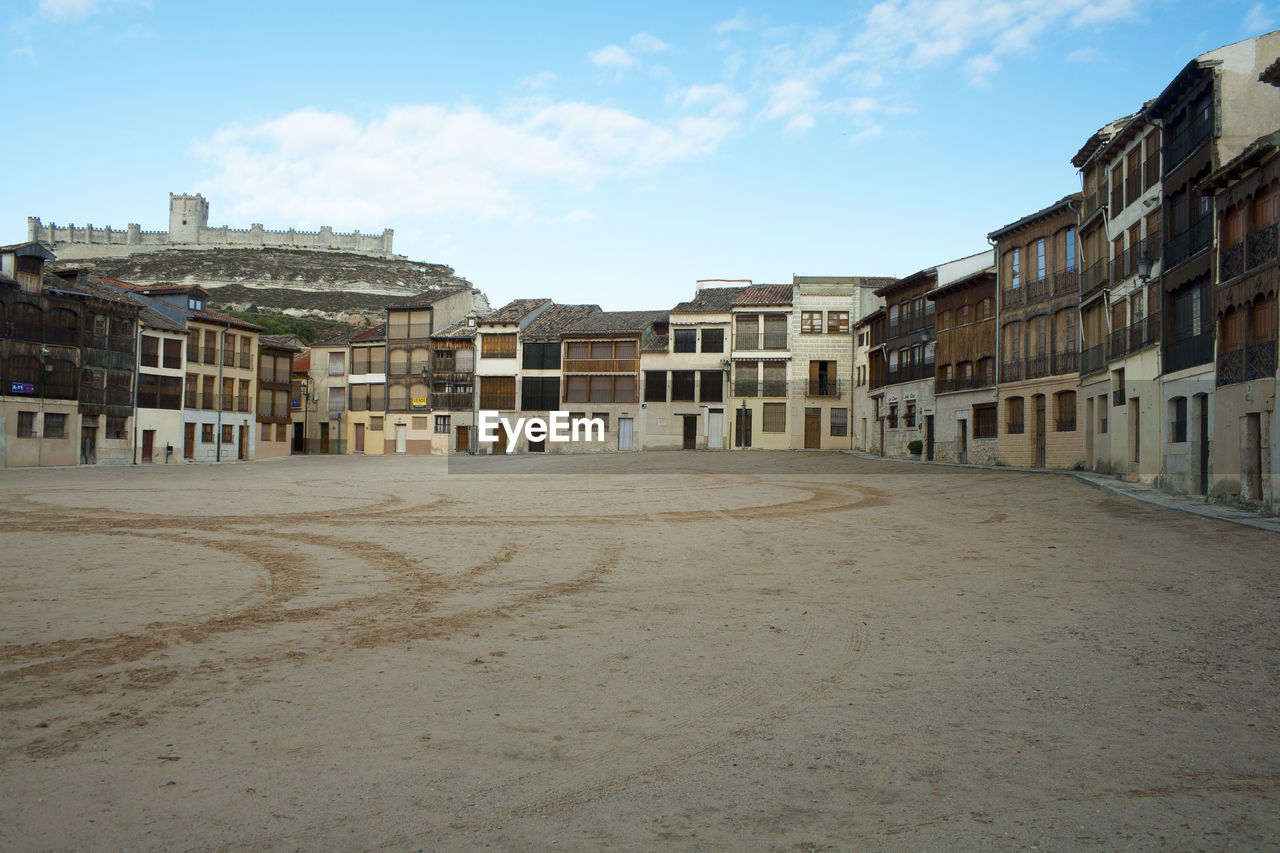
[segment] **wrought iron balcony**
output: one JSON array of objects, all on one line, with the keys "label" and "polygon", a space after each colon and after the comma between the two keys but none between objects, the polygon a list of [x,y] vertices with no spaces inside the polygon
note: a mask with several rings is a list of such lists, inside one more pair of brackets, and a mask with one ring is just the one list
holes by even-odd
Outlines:
[{"label": "wrought iron balcony", "polygon": [[1010,382],[1019,381],[1025,378],[1025,366],[1022,361],[1010,361],[1002,363],[1001,367],[1000,376],[1002,382]]},{"label": "wrought iron balcony", "polygon": [[1213,360],[1214,337],[1211,331],[1184,337],[1165,344],[1163,352],[1164,369],[1166,374],[1203,364],[1210,364]]},{"label": "wrought iron balcony", "polygon": [[1132,204],[1141,196],[1142,190],[1141,180],[1142,181],[1141,167],[1140,166],[1127,174],[1125,181],[1125,205],[1126,207]]},{"label": "wrought iron balcony", "polygon": [[1078,352],[1075,350],[1066,350],[1053,353],[1052,361],[1052,375],[1058,375],[1072,373],[1077,373],[1079,368],[1079,363]]},{"label": "wrought iron balcony", "polygon": [[1109,282],[1108,260],[1101,259],[1084,270],[1080,275],[1080,293],[1082,298],[1086,297]]},{"label": "wrought iron balcony", "polygon": [[1128,339],[1127,328],[1112,329],[1109,335],[1108,356],[1112,359],[1121,357],[1126,353]]},{"label": "wrought iron balcony", "polygon": [[788,336],[786,331],[778,332],[767,331],[763,333],[736,333],[733,338],[733,349],[738,350],[756,351],[769,350],[788,350]]},{"label": "wrought iron balcony", "polygon": [[1213,120],[1211,116],[1208,120],[1197,118],[1175,135],[1164,145],[1164,174],[1167,175],[1201,147],[1212,136]]},{"label": "wrought iron balcony", "polygon": [[1245,245],[1243,240],[1228,247],[1221,248],[1219,254],[1220,265],[1219,274],[1219,283],[1224,283],[1244,273]]},{"label": "wrought iron balcony", "polygon": [[1112,390],[1112,406],[1115,407],[1124,406],[1126,399],[1126,393],[1124,387],[1122,386]]},{"label": "wrought iron balcony", "polygon": [[1077,294],[1079,291],[1079,281],[1080,275],[1077,269],[1073,268],[1058,271],[1053,274],[1053,293],[1054,297],[1069,294]]},{"label": "wrought iron balcony", "polygon": [[1029,280],[1025,285],[1026,302],[1028,305],[1037,303],[1049,299],[1051,294],[1051,286],[1049,274],[1047,272],[1044,276],[1036,279]]},{"label": "wrought iron balcony", "polygon": [[995,384],[994,377],[989,373],[977,373],[964,376],[955,376],[948,378],[936,378],[935,383],[935,393],[946,393],[956,391],[970,390],[989,387]]},{"label": "wrought iron balcony", "polygon": [[814,397],[841,397],[843,394],[843,380],[837,379],[811,379],[808,381],[807,396]]},{"label": "wrought iron balcony", "polygon": [[1081,375],[1087,375],[1097,372],[1106,368],[1107,362],[1105,347],[1100,344],[1095,346],[1084,349],[1081,354],[1081,362],[1080,371]]},{"label": "wrought iron balcony", "polygon": [[1050,375],[1050,360],[1048,354],[1029,357],[1026,361],[1026,378],[1031,379],[1042,378]]},{"label": "wrought iron balcony", "polygon": [[889,369],[886,384],[894,384],[931,378],[935,375],[935,363],[932,359],[924,362],[907,365],[901,365]]},{"label": "wrought iron balcony", "polygon": [[1247,252],[1248,268],[1252,269],[1277,258],[1277,224],[1273,223],[1249,235],[1247,239]]},{"label": "wrought iron balcony", "polygon": [[1001,291],[1001,308],[1014,308],[1023,306],[1025,303],[1025,294],[1023,289],[1020,287],[1006,288]]},{"label": "wrought iron balcony", "polygon": [[1212,234],[1212,217],[1207,215],[1202,217],[1190,227],[1172,236],[1164,250],[1164,261],[1166,270],[1170,269],[1195,254],[1209,245]]},{"label": "wrought iron balcony", "polygon": [[1217,361],[1217,385],[1222,386],[1275,377],[1276,373],[1276,341],[1267,341],[1219,354]]}]

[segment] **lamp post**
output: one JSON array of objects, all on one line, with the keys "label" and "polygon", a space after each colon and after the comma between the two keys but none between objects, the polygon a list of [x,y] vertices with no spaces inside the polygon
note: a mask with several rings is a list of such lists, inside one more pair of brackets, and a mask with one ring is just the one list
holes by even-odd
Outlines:
[{"label": "lamp post", "polygon": [[309,454],[309,431],[308,427],[309,413],[309,389],[307,380],[300,380],[299,386],[304,409],[302,442],[301,451],[303,455]]}]

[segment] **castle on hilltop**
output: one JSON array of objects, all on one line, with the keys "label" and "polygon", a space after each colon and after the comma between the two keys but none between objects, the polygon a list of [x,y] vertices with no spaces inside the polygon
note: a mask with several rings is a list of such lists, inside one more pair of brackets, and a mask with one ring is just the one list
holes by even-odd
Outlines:
[{"label": "castle on hilltop", "polygon": [[122,230],[110,227],[43,224],[38,217],[28,217],[28,240],[46,244],[63,260],[96,257],[121,257],[140,252],[174,249],[269,248],[346,252],[382,258],[396,258],[392,251],[393,229],[384,229],[380,235],[364,235],[358,230],[348,233],[334,232],[330,226],[322,226],[318,231],[268,230],[256,222],[247,229],[233,229],[226,226],[208,227],[209,202],[201,195],[170,194],[169,231],[142,231],[139,225],[132,223]]}]

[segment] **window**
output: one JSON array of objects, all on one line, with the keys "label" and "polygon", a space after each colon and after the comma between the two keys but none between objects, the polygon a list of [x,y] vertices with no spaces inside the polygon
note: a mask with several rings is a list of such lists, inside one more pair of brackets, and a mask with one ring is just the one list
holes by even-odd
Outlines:
[{"label": "window", "polygon": [[18,413],[17,432],[17,438],[36,438],[35,422],[36,412],[21,411]]},{"label": "window", "polygon": [[560,394],[560,377],[522,377],[521,384],[521,411],[550,411],[558,409]]},{"label": "window", "polygon": [[142,335],[140,342],[140,364],[144,367],[159,367],[159,339],[151,335]]},{"label": "window", "polygon": [[1011,289],[1019,289],[1021,284],[1020,269],[1020,248],[1015,248],[1011,250]]},{"label": "window", "polygon": [[[473,348],[468,347],[459,349],[455,351],[455,362],[454,371],[458,373],[472,373],[474,370],[475,352]],[[556,345],[555,367],[559,368],[558,344]]]},{"label": "window", "polygon": [[[591,418],[598,419],[603,423],[604,431],[607,434],[609,430],[609,413],[597,412],[592,412]],[[571,417],[571,423],[572,421],[572,415]]]},{"label": "window", "polygon": [[106,418],[105,435],[106,439],[127,439],[128,435],[126,424],[127,419],[125,417],[108,415]]},{"label": "window", "polygon": [[936,327],[937,331],[943,331],[952,327],[952,314],[950,310],[942,310],[937,316]]},{"label": "window", "polygon": [[801,315],[801,333],[812,334],[820,333],[822,330],[822,325],[823,315],[821,311],[803,311]]},{"label": "window", "polygon": [[994,307],[992,298],[988,297],[980,301],[979,319],[987,319],[993,316],[993,309]]},{"label": "window", "polygon": [[487,333],[481,335],[481,358],[515,358],[517,338],[516,333],[503,333],[497,334]]},{"label": "window", "polygon": [[906,402],[903,420],[903,425],[907,428],[915,428],[916,404],[913,402]]},{"label": "window", "polygon": [[435,415],[434,432],[437,434],[448,434],[450,431],[450,415]]},{"label": "window", "polygon": [[695,371],[672,371],[671,376],[671,402],[693,402],[695,398]]},{"label": "window", "polygon": [[700,401],[706,403],[718,403],[724,401],[723,384],[723,372],[718,370],[705,370],[700,372],[699,380],[700,388]]},{"label": "window", "polygon": [[346,388],[342,387],[329,387],[328,392],[327,409],[330,414],[342,413],[345,409]]},{"label": "window", "polygon": [[783,397],[787,395],[786,379],[787,365],[783,362],[771,362],[763,363],[763,385],[761,396],[770,397]]},{"label": "window", "polygon": [[1011,397],[1006,400],[1006,432],[1009,434],[1022,434],[1024,431],[1024,402],[1022,397]]},{"label": "window", "polygon": [[560,369],[560,343],[556,342],[527,342],[523,344],[523,352],[522,369]]},{"label": "window", "polygon": [[849,334],[849,313],[846,311],[829,311],[827,314],[827,334]]},{"label": "window", "polygon": [[675,329],[673,332],[673,351],[677,353],[689,353],[696,352],[697,338],[697,329]]},{"label": "window", "polygon": [[[384,418],[380,416],[378,417],[370,417],[370,431],[382,431],[384,427]],[[283,424],[279,425],[279,426],[282,431],[284,427]]]},{"label": "window", "polygon": [[768,433],[781,433],[786,431],[786,403],[763,403],[762,431]]},{"label": "window", "polygon": [[895,429],[898,427],[898,407],[897,403],[890,403],[889,405],[887,417],[887,427]]},{"label": "window", "polygon": [[1064,391],[1055,395],[1056,419],[1056,432],[1072,432],[1076,430],[1077,410],[1075,391]]},{"label": "window", "polygon": [[719,328],[712,329],[708,328],[701,331],[702,348],[702,352],[707,353],[722,353],[724,350],[724,330]]},{"label": "window", "polygon": [[481,393],[480,408],[488,410],[514,410],[516,405],[515,396],[516,389],[514,376],[505,377],[495,376],[481,376]]},{"label": "window", "polygon": [[182,365],[182,343],[179,339],[165,339],[163,343],[163,367],[167,369],[180,369]]},{"label": "window", "polygon": [[222,425],[222,433],[221,440],[223,444],[234,444],[234,426],[229,424]]},{"label": "window", "polygon": [[1170,404],[1172,411],[1171,434],[1173,443],[1182,443],[1187,441],[1187,430],[1188,410],[1186,397],[1176,397],[1170,400]]},{"label": "window", "polygon": [[189,310],[193,310],[200,311],[204,310],[204,301],[202,297],[191,295],[188,299],[188,306]]},{"label": "window", "polygon": [[261,423],[260,440],[264,442],[271,441],[272,430],[271,429],[272,425],[269,423]]},{"label": "window", "polygon": [[1039,238],[1036,243],[1036,251],[1037,257],[1036,261],[1037,267],[1037,280],[1044,280],[1046,273],[1045,238]]},{"label": "window", "polygon": [[848,410],[841,408],[834,408],[830,410],[830,436],[848,436]]},{"label": "window", "polygon": [[428,427],[428,418],[424,416],[415,416],[410,418],[410,428],[415,431],[425,431]]},{"label": "window", "polygon": [[995,438],[997,434],[997,410],[994,404],[973,406],[973,439],[984,439]]},{"label": "window", "polygon": [[787,349],[788,317],[784,314],[772,314],[764,316],[764,335],[763,346],[765,350],[776,349]]},{"label": "window", "polygon": [[328,364],[328,376],[341,376],[345,374],[345,352],[338,351],[329,353]]},{"label": "window", "polygon": [[202,443],[213,443],[214,439],[214,425],[208,423],[202,424],[201,437]]},{"label": "window", "polygon": [[276,424],[275,439],[278,442],[284,442],[288,440],[287,429],[287,424],[280,423]]},{"label": "window", "polygon": [[666,371],[645,371],[644,386],[644,402],[667,402]]},{"label": "window", "polygon": [[566,378],[566,387],[565,402],[587,402],[589,394],[589,378],[585,376],[570,376]]},{"label": "window", "polygon": [[1076,235],[1074,227],[1069,227],[1066,231],[1065,239],[1066,247],[1065,269],[1068,271],[1074,270],[1076,266]]},{"label": "window", "polygon": [[249,409],[249,392],[250,380],[240,379],[238,382],[238,390],[236,411],[248,413]]}]

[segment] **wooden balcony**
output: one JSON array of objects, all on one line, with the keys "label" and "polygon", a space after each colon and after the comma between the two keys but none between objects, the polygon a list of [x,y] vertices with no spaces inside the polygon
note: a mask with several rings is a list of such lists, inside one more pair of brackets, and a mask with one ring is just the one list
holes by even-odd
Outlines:
[{"label": "wooden balcony", "polygon": [[639,366],[638,359],[563,359],[563,373],[568,374],[576,373],[581,374],[634,374],[638,372]]}]

